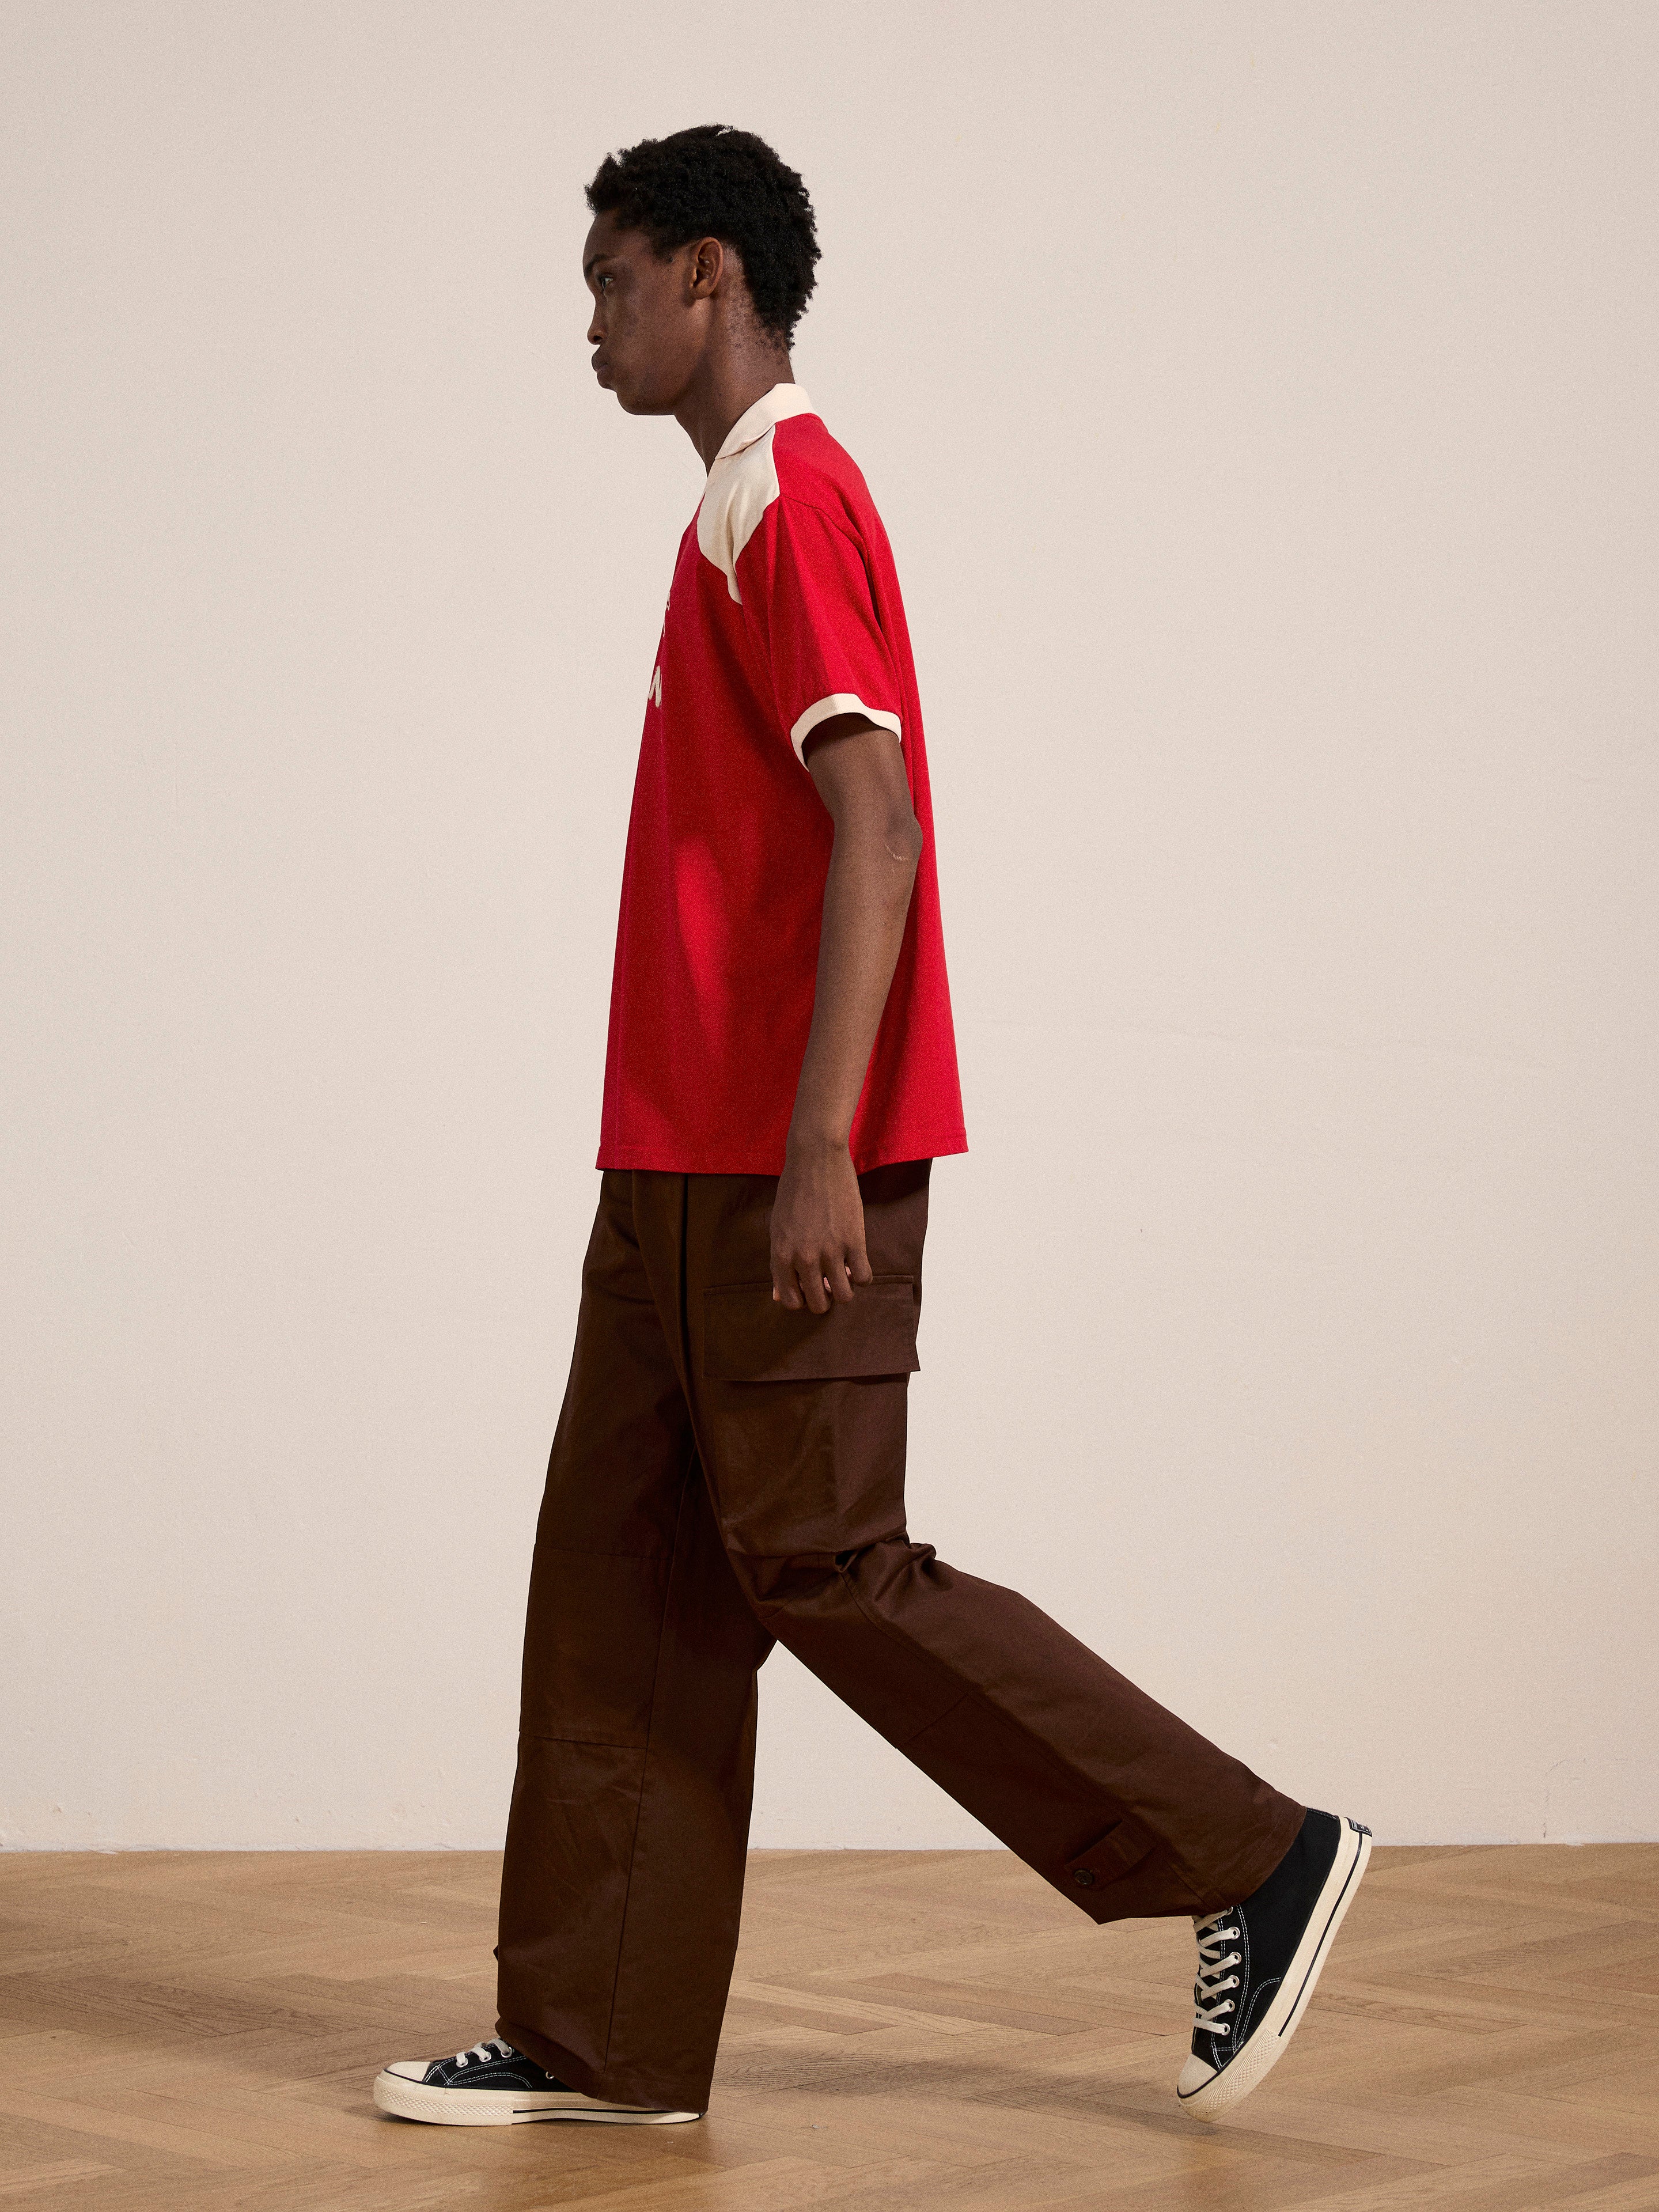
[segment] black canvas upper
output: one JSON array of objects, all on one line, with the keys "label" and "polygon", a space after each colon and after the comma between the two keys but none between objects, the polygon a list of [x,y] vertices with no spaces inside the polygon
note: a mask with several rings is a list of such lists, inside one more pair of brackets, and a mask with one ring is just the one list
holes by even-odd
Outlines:
[{"label": "black canvas upper", "polygon": [[563,2090],[568,2087],[544,2070],[535,2060],[496,2039],[471,2051],[433,2062],[422,2077],[422,2085],[447,2088],[544,2092]]},{"label": "black canvas upper", "polygon": [[[1194,1990],[1195,2008],[1215,2017],[1215,2002],[1231,2001],[1232,2011],[1218,2015],[1228,2032],[1219,2035],[1195,2023],[1191,2049],[1195,2056],[1219,2072],[1234,2058],[1259,2023],[1283,1982],[1335,1859],[1342,1826],[1337,1815],[1310,1809],[1295,1841],[1269,1878],[1243,1904],[1212,1918],[1217,1930],[1237,1929],[1217,1944],[1224,1965],[1201,1969]],[[1237,1977],[1237,1985],[1222,1991],[1216,1987]]]}]

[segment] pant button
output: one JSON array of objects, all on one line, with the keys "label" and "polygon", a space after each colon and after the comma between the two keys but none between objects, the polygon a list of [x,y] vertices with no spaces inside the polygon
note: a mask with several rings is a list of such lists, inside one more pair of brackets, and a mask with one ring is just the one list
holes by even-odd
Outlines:
[{"label": "pant button", "polygon": [[1080,1867],[1073,1870],[1073,1878],[1076,1885],[1085,1887],[1095,1886],[1096,1875],[1092,1870],[1085,1867]]}]

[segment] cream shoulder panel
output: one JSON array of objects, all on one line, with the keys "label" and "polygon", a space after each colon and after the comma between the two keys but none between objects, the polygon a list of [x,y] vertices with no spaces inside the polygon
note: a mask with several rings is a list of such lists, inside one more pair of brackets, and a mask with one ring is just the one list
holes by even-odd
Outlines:
[{"label": "cream shoulder panel", "polygon": [[763,434],[733,454],[715,460],[697,515],[698,545],[704,556],[724,572],[731,599],[742,604],[736,571],[740,556],[780,489],[773,454],[774,432],[769,427]]}]

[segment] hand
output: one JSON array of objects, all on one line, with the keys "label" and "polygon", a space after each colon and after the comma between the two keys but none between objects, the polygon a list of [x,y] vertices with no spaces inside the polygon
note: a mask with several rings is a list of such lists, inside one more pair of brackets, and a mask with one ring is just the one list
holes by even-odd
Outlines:
[{"label": "hand", "polygon": [[858,1179],[846,1144],[790,1147],[776,1192],[770,1224],[770,1256],[774,1299],[795,1311],[804,1304],[816,1315],[828,1312],[831,1300],[850,1302],[854,1286],[874,1279],[866,1251],[864,1214]]}]

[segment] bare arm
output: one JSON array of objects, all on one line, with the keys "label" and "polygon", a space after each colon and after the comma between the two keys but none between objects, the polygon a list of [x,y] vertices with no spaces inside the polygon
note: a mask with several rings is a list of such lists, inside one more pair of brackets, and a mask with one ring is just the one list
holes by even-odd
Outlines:
[{"label": "bare arm", "polygon": [[850,1129],[897,960],[922,842],[896,737],[854,714],[827,721],[809,744],[806,764],[836,828],[825,889],[813,1015],[771,1220],[771,1263],[775,1297],[790,1308],[827,1312],[830,1299],[849,1300],[855,1285],[872,1279],[865,1247],[863,1207],[848,1146]]}]

